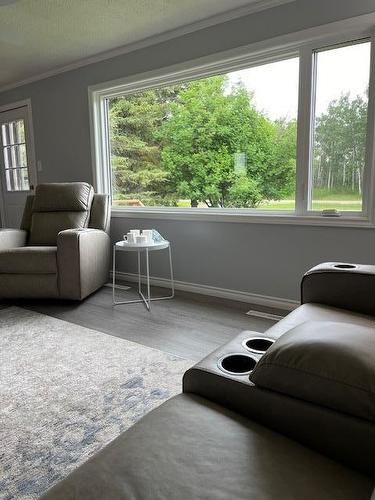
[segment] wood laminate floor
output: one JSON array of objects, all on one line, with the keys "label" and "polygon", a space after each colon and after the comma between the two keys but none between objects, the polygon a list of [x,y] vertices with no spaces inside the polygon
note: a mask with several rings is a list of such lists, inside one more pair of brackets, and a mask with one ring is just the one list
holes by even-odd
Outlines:
[{"label": "wood laminate floor", "polygon": [[[263,332],[276,322],[268,319],[252,317],[245,314],[250,308],[257,309],[248,304],[178,291],[174,299],[152,303],[152,309],[149,313],[143,304],[137,304],[112,306],[112,292],[110,287],[104,287],[82,302],[52,301],[41,300],[27,301],[13,301],[9,303],[23,307],[112,335],[132,341],[189,359],[198,361],[219,346],[228,341],[243,330],[251,330]],[[133,289],[128,291],[117,290],[119,297],[125,299],[138,297]],[[166,294],[166,290],[154,288],[152,294]]]}]

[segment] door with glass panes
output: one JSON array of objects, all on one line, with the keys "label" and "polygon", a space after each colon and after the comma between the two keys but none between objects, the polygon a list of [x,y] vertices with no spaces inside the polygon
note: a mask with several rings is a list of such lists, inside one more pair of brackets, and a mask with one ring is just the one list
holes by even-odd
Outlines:
[{"label": "door with glass panes", "polygon": [[33,192],[36,182],[36,170],[34,160],[30,117],[28,105],[0,112],[0,164],[1,174],[0,172],[2,202],[1,207],[1,221],[3,227],[9,227],[18,228],[22,217],[23,210],[27,196]]}]

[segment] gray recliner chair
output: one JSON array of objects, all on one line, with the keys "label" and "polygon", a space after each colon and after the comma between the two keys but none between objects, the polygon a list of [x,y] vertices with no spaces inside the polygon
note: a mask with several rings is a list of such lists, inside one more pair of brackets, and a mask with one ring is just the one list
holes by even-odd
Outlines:
[{"label": "gray recliner chair", "polygon": [[68,183],[41,184],[36,187],[35,194],[27,198],[20,229],[0,229],[0,298],[54,298],[82,300],[107,282],[109,274],[110,254],[110,239],[108,234],[110,221],[110,205],[108,195],[95,194],[92,186],[84,182]]}]

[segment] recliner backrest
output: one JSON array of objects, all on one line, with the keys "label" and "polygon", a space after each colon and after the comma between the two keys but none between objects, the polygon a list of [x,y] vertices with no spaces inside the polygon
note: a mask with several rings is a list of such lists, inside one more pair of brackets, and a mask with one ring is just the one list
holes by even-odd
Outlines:
[{"label": "recliner backrest", "polygon": [[110,225],[110,214],[111,212],[110,199],[109,195],[105,194],[94,194],[91,210],[91,214],[88,227],[105,231],[105,232],[109,233]]},{"label": "recliner backrest", "polygon": [[33,197],[32,206],[30,200],[26,203],[24,216],[22,221],[21,228],[29,230],[29,245],[56,245],[57,237],[58,233],[66,229],[75,229],[88,227],[90,219],[92,202],[93,202],[94,192],[93,188],[90,184],[82,182],[77,182],[73,183],[59,183],[41,184],[37,186]]}]

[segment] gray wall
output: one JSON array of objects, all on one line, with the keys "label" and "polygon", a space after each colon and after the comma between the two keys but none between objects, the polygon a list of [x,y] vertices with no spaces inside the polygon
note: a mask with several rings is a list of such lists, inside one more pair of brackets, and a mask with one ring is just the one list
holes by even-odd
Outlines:
[{"label": "gray wall", "polygon": [[[126,230],[134,227],[145,228],[155,227],[168,239],[173,242],[173,250],[176,278],[180,280],[287,299],[298,299],[300,278],[307,269],[322,261],[340,260],[362,263],[375,263],[375,234],[373,229],[326,228],[309,226],[233,223],[215,223],[171,220],[167,221],[133,219],[128,221],[112,218],[112,235],[118,241]],[[156,265],[154,274],[161,276],[168,276],[167,257],[156,251],[152,258]],[[126,259],[121,259],[121,270],[134,272],[136,261],[126,253]]]},{"label": "gray wall", "polygon": [[[375,11],[374,0],[300,0],[209,28],[143,49],[84,67],[4,92],[0,96],[0,105],[30,97],[32,101],[36,152],[36,158],[42,162],[43,171],[39,173],[39,182],[84,180],[92,183],[89,129],[88,86],[98,83],[170,65],[288,33]],[[323,260],[343,260],[374,263],[375,232],[371,229],[331,228],[259,224],[179,221],[171,220],[128,220],[115,218],[112,222],[112,237],[117,240],[130,226],[155,227],[172,242],[174,249],[175,273],[178,280],[291,299],[298,299],[300,275],[309,267]],[[166,269],[161,255],[155,255],[153,275],[165,277]],[[121,270],[127,272],[135,271],[132,257],[121,260]]]}]

